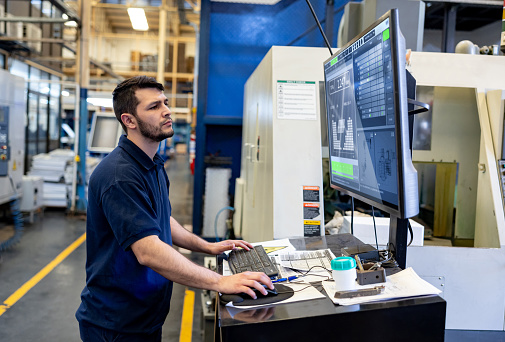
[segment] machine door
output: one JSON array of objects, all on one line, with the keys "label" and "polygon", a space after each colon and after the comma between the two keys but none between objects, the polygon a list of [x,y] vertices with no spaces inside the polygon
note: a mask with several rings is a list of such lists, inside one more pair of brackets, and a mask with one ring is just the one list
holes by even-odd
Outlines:
[{"label": "machine door", "polygon": [[8,135],[9,125],[8,119],[9,115],[9,106],[0,106],[0,176],[7,176],[8,170],[8,163],[10,158],[9,137]]}]

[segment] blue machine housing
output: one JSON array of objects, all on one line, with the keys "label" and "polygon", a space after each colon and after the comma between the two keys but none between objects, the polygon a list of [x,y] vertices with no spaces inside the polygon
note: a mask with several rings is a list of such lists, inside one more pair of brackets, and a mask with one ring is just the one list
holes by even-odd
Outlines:
[{"label": "blue machine housing", "polygon": [[[307,4],[305,0],[283,0],[274,5],[257,5],[215,2],[208,0],[203,0],[201,6],[198,89],[197,104],[196,148],[193,217],[193,231],[197,234],[201,234],[203,222],[203,198],[205,186],[205,168],[204,157],[210,155],[232,157],[232,175],[229,194],[235,194],[235,179],[240,176],[244,87],[245,83],[272,45],[323,47],[325,44]],[[344,7],[349,1],[339,0],[334,1],[312,0],[311,3],[332,46],[337,46],[337,31]]]}]

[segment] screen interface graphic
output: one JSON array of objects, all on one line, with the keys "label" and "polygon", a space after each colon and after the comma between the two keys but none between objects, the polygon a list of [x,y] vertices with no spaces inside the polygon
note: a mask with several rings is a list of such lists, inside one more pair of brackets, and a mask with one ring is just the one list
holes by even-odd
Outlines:
[{"label": "screen interface graphic", "polygon": [[347,48],[324,64],[328,120],[330,163],[330,174],[332,183],[368,198],[394,207],[398,207],[398,186],[394,97],[392,57],[389,17],[380,23]]}]

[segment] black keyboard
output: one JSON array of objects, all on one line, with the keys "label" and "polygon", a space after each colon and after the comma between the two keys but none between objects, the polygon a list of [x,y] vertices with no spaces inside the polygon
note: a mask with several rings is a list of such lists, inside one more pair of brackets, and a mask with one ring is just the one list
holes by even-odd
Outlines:
[{"label": "black keyboard", "polygon": [[231,270],[233,274],[241,273],[246,271],[263,272],[272,279],[278,275],[278,271],[264,249],[263,246],[259,245],[248,251],[244,249],[233,250],[229,253],[228,262]]}]

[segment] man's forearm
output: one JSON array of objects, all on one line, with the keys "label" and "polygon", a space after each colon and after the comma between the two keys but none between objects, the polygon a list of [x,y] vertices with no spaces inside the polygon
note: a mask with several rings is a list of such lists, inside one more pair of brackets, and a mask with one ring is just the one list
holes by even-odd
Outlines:
[{"label": "man's forearm", "polygon": [[218,282],[222,276],[206,268],[195,264],[182,255],[170,246],[159,240],[157,236],[150,236],[137,242],[132,245],[132,249],[137,257],[138,261],[143,265],[149,267],[166,278],[181,284],[198,288],[214,290],[218,290]]},{"label": "man's forearm", "polygon": [[208,246],[208,242],[196,235],[190,232],[183,227],[171,216],[170,222],[171,224],[172,240],[174,244],[180,247],[191,250],[197,252],[209,253]]}]

